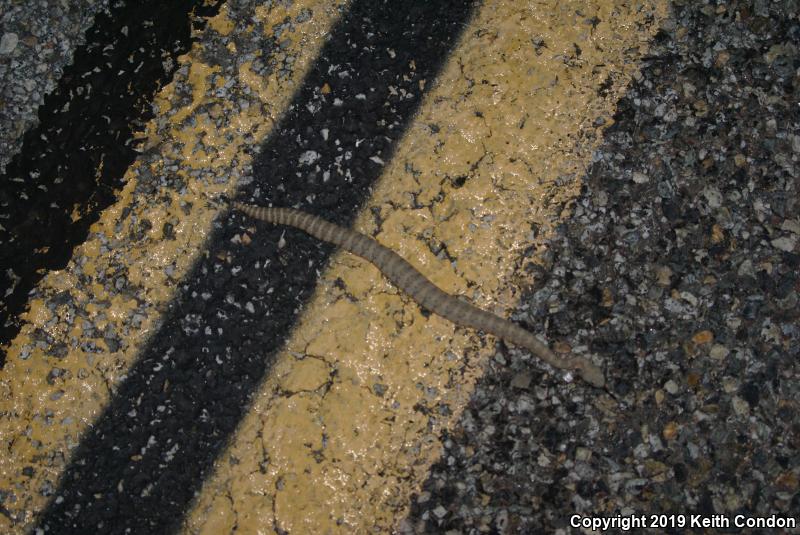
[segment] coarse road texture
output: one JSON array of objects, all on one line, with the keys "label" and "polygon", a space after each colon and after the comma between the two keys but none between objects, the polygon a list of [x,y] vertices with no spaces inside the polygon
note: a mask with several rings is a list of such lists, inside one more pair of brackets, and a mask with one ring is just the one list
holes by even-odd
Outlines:
[{"label": "coarse road texture", "polygon": [[[614,120],[616,105],[639,74],[651,48],[677,27],[667,2],[550,1],[533,4],[496,1],[230,1],[223,3],[164,2],[183,32],[193,26],[190,49],[136,41],[158,33],[155,11],[130,12],[121,1],[111,17],[119,31],[98,34],[87,50],[114,51],[121,33],[130,52],[159,57],[129,101],[102,93],[112,82],[99,76],[73,100],[64,100],[39,127],[46,138],[71,129],[58,123],[64,110],[97,108],[109,154],[88,152],[95,140],[64,148],[71,171],[48,155],[49,175],[37,169],[42,135],[28,134],[16,168],[2,183],[3,230],[20,239],[43,227],[45,241],[28,243],[3,260],[26,269],[3,273],[18,305],[9,308],[5,366],[0,373],[0,532],[20,533],[36,528],[48,533],[208,533],[531,532],[538,526],[570,533],[569,513],[615,514],[630,504],[640,513],[658,483],[692,477],[656,457],[664,444],[647,426],[653,402],[666,412],[678,385],[648,385],[653,367],[671,372],[683,356],[659,350],[637,353],[595,335],[617,320],[572,311],[546,291],[583,289],[581,278],[601,261],[561,265],[552,258],[566,227],[579,236],[595,228],[583,218],[581,187]],[[460,295],[501,317],[513,317],[552,341],[557,355],[592,355],[609,373],[609,390],[594,389],[520,351],[430,314],[387,283],[375,267],[292,229],[260,224],[227,209],[225,199],[296,208],[359,231],[409,259],[446,292]],[[493,420],[473,427],[476,400],[481,403],[499,365],[519,372],[498,391],[532,392],[512,409],[546,402],[551,419],[535,428],[516,421],[531,436],[545,429],[537,454],[513,465],[520,440],[498,440]],[[711,379],[685,380],[688,386],[712,384],[725,357],[700,327],[685,348]],[[441,478],[450,466],[468,466],[454,451],[466,434],[509,457]],[[797,475],[778,446],[763,468],[784,492],[797,491]],[[581,293],[601,309],[646,302],[608,288]],[[701,409],[687,405],[686,410],[706,430],[719,400],[710,385]],[[691,425],[676,414],[659,433],[671,448]],[[620,458],[612,455],[632,439],[602,433],[631,428],[646,443]],[[531,497],[523,484],[536,469],[551,479],[547,492]],[[685,311],[693,291],[678,287],[664,309]],[[776,234],[776,246],[796,256],[796,242]],[[709,510],[736,510],[735,499],[726,495]],[[616,259],[620,286],[637,276]],[[644,184],[648,176],[625,169],[618,178]],[[774,511],[789,511],[784,494],[776,493]],[[459,453],[489,458],[467,441]],[[781,414],[796,414],[780,389]],[[769,222],[791,235],[792,222]],[[729,20],[749,20],[749,11],[739,10]],[[752,440],[743,431],[724,444]],[[792,43],[768,53],[784,58]],[[635,124],[622,133],[642,138]],[[751,415],[735,400],[736,416]],[[626,161],[622,149],[607,162]],[[135,158],[110,140],[137,151]],[[178,50],[174,59],[157,48]]]},{"label": "coarse road texture", "polygon": [[165,2],[148,0],[135,3],[118,3],[110,14],[100,13],[86,35],[87,45],[77,48],[72,64],[66,67],[57,88],[45,98],[38,111],[40,123],[23,135],[23,150],[12,157],[0,179],[0,215],[4,222],[0,230],[0,302],[0,367],[5,361],[4,345],[19,332],[20,315],[27,303],[28,293],[48,270],[59,270],[65,267],[74,247],[86,239],[91,224],[97,221],[100,212],[115,201],[115,190],[123,186],[123,174],[137,155],[133,131],[152,117],[150,106],[155,91],[169,81],[176,66],[174,59],[189,49],[191,22],[202,25],[201,15],[215,14],[214,2],[203,7],[193,0]]}]

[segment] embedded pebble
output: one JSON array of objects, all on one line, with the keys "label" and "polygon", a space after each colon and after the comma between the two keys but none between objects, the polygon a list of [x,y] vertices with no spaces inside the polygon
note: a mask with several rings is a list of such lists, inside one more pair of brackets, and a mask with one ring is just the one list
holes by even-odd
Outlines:
[{"label": "embedded pebble", "polygon": [[797,245],[797,236],[786,236],[778,238],[772,240],[771,243],[774,247],[780,250],[787,252],[791,252],[795,250]]},{"label": "embedded pebble", "polygon": [[12,32],[7,32],[9,33],[4,33],[0,39],[0,54],[9,54],[15,50],[17,46],[19,40],[17,34]]}]

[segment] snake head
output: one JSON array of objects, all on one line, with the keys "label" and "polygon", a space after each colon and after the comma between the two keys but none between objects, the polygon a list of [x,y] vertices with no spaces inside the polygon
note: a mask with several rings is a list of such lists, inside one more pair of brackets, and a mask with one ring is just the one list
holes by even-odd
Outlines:
[{"label": "snake head", "polygon": [[597,388],[605,388],[605,379],[604,374],[598,366],[588,360],[582,359],[577,363],[576,371],[584,381]]}]

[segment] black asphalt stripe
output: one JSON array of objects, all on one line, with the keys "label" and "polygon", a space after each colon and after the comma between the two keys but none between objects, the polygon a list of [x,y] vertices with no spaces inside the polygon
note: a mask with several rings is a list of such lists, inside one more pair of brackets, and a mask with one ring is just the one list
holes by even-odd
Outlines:
[{"label": "black asphalt stripe", "polygon": [[72,65],[66,68],[57,88],[46,98],[39,110],[39,125],[25,134],[22,151],[12,159],[0,181],[0,352],[0,368],[6,362],[3,347],[20,331],[19,315],[25,307],[28,293],[47,271],[65,268],[74,247],[85,240],[90,225],[97,220],[101,211],[115,201],[115,190],[121,187],[124,173],[137,155],[132,139],[132,129],[152,118],[151,103],[155,90],[169,82],[178,63],[173,59],[189,50],[192,17],[216,13],[217,7],[205,6],[197,0],[143,1],[114,2],[110,14],[100,13],[86,35],[86,44],[76,49]]},{"label": "black asphalt stripe", "polygon": [[[198,261],[163,323],[100,418],[83,440],[39,524],[50,533],[85,533],[97,530],[109,533],[161,533],[176,530],[188,506],[246,410],[247,403],[298,316],[298,307],[310,297],[317,280],[315,267],[324,264],[332,248],[296,230],[261,224],[248,247],[230,242],[246,221],[241,215],[225,214],[209,243],[210,254]],[[420,79],[430,85],[472,14],[473,1],[407,2],[356,0],[338,24],[282,120],[264,146],[257,161],[254,181],[243,187],[240,197],[259,204],[294,205],[348,226],[384,168],[370,157],[388,162],[397,143],[421,103]],[[309,150],[320,156],[310,167],[297,164]],[[278,251],[277,243],[283,232],[292,245]],[[333,91],[324,99],[319,89],[327,83]],[[252,302],[256,313],[248,313],[245,303]],[[328,143],[320,134],[327,127]],[[230,254],[232,262],[218,260]]]}]

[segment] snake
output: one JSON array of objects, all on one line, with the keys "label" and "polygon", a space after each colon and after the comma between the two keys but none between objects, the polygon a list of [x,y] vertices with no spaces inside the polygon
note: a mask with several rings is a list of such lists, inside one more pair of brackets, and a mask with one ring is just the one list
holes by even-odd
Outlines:
[{"label": "snake", "polygon": [[516,346],[525,348],[538,358],[555,368],[575,372],[585,381],[594,387],[601,388],[605,387],[605,378],[601,369],[590,360],[576,356],[559,357],[543,342],[538,339],[534,334],[513,322],[481,309],[439,288],[402,257],[372,238],[356,231],[336,225],[320,217],[293,208],[257,206],[233,200],[231,207],[251,217],[269,223],[297,228],[319,240],[333,244],[372,263],[390,282],[409,296],[420,306],[458,325],[491,334]]}]

